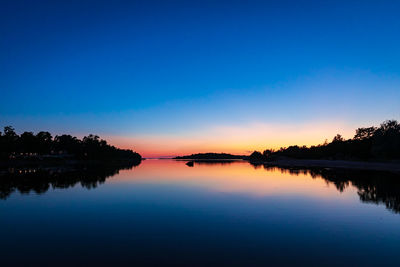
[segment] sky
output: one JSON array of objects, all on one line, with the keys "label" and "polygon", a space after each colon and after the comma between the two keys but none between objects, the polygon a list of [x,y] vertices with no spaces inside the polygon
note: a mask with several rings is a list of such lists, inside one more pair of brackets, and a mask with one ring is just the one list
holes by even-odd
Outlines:
[{"label": "sky", "polygon": [[96,134],[118,147],[134,149],[146,157],[172,156],[203,152],[221,152],[247,154],[254,150],[292,145],[309,145],[321,143],[339,133],[350,139],[357,127],[376,125],[388,119],[400,119],[400,1],[48,1],[1,1],[0,16],[0,127],[11,125],[20,133],[24,131],[50,131],[53,135],[66,133],[82,137],[91,133]]}]

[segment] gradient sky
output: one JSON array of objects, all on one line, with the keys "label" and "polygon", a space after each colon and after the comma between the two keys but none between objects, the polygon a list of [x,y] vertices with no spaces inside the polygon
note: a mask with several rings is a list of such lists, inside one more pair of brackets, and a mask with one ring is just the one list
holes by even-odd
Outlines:
[{"label": "gradient sky", "polygon": [[145,156],[163,156],[212,151],[217,152],[246,153],[255,149],[274,148],[291,144],[308,145],[321,143],[339,133],[349,138],[353,136],[355,127],[377,125],[385,119],[400,119],[400,1],[120,1],[18,1],[1,1],[0,16],[0,87],[1,91],[0,126],[13,125],[18,132],[48,130],[54,134],[67,133],[79,136],[95,133],[117,146],[134,149]]}]

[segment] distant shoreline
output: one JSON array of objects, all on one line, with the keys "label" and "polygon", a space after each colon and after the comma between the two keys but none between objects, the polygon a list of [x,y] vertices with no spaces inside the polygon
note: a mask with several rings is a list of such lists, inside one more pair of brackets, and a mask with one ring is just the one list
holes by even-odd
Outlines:
[{"label": "distant shoreline", "polygon": [[173,159],[180,160],[244,160],[249,158],[248,156],[242,155],[236,155],[225,153],[214,153],[208,152],[210,153],[200,153],[183,156],[178,156],[173,158]]}]

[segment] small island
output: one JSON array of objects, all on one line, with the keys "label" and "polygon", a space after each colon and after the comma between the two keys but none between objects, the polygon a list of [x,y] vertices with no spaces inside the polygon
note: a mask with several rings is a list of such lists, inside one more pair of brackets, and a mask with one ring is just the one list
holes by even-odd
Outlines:
[{"label": "small island", "polygon": [[178,156],[173,158],[173,159],[182,160],[193,160],[197,161],[204,160],[204,161],[211,160],[243,160],[248,159],[248,156],[240,155],[234,155],[226,153],[196,153],[198,154],[194,154],[185,156]]}]

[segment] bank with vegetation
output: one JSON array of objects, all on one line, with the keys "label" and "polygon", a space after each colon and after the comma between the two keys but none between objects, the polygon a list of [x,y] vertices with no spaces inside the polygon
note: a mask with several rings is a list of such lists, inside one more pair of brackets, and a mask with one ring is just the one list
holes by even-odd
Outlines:
[{"label": "bank with vegetation", "polygon": [[126,162],[130,162],[134,164],[139,164],[142,159],[140,154],[131,150],[117,148],[109,144],[98,136],[91,134],[80,139],[76,137],[67,134],[53,136],[48,132],[42,131],[35,134],[32,132],[25,132],[19,135],[15,131],[11,126],[7,126],[0,134],[0,163],[4,165],[13,165],[34,163],[47,164],[69,164],[87,162],[97,163]]},{"label": "bank with vegetation", "polygon": [[354,137],[346,140],[339,133],[334,137],[331,142],[326,141],[322,144],[314,146],[289,146],[278,150],[268,149],[262,152],[255,151],[250,155],[249,160],[254,162],[259,161],[264,162],[281,160],[285,158],[296,159],[325,160],[337,160],[360,161],[383,162],[394,161],[392,162],[400,161],[400,124],[395,120],[389,120],[384,122],[378,127],[373,126],[369,127],[356,129]]}]

